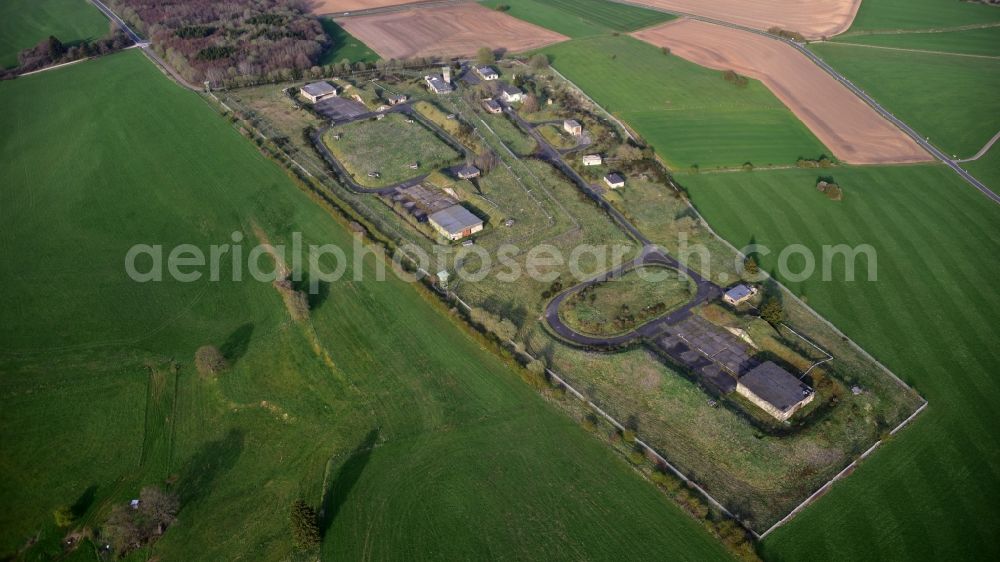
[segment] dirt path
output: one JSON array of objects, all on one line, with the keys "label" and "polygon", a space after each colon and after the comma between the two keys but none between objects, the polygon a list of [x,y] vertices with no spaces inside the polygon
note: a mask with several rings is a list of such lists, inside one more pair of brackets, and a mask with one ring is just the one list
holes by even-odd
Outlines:
[{"label": "dirt path", "polygon": [[996,60],[1000,60],[1000,56],[959,53],[944,51],[917,49],[898,47],[883,46],[848,42],[843,41],[825,42],[815,42],[827,45],[838,45],[869,48],[896,51],[911,52],[925,54],[931,54],[985,59]]},{"label": "dirt path", "polygon": [[635,37],[657,46],[670,48],[673,54],[705,67],[721,70],[730,70],[760,80],[842,161],[855,164],[915,163],[933,160],[931,156],[912,139],[838,81],[789,44],[751,32],[691,19],[684,19],[634,33]]},{"label": "dirt path", "polygon": [[840,37],[845,37],[875,35],[895,35],[912,34],[943,33],[972,30],[993,28],[1000,27],[1000,23],[984,23],[982,24],[973,24],[958,26],[934,28],[916,29],[895,29],[873,30],[853,31],[845,33]]},{"label": "dirt path", "polygon": [[956,162],[962,163],[969,162],[977,160],[986,154],[997,141],[1000,140],[1000,131],[998,131],[997,134],[992,137],[975,155],[971,157],[966,159],[956,160]]}]

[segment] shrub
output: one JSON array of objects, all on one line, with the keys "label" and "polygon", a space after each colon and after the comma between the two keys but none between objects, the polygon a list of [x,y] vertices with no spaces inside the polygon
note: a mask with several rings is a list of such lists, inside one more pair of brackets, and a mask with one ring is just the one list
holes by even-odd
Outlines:
[{"label": "shrub", "polygon": [[72,510],[69,506],[61,506],[54,511],[53,514],[55,523],[58,527],[63,528],[71,526],[75,521],[75,516]]},{"label": "shrub", "polygon": [[637,465],[641,464],[645,459],[645,455],[641,451],[633,449],[627,454],[627,458],[632,464]]},{"label": "shrub", "polygon": [[198,372],[204,376],[214,376],[219,374],[228,368],[228,363],[226,359],[219,349],[214,346],[206,345],[199,348],[195,354],[195,365]]},{"label": "shrub", "polygon": [[777,299],[772,297],[763,304],[760,310],[760,317],[774,326],[782,322],[784,318],[784,313],[782,303]]},{"label": "shrub", "polygon": [[310,549],[319,545],[320,541],[320,534],[318,526],[316,512],[303,501],[300,499],[292,503],[290,517],[292,540],[295,547],[299,549]]}]

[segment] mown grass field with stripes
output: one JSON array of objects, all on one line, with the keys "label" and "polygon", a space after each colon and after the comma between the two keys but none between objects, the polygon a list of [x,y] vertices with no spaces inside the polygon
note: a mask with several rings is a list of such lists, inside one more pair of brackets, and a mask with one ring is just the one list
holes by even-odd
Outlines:
[{"label": "mown grass field with stripes", "polygon": [[961,26],[972,26],[1000,22],[1000,11],[994,7],[978,3],[953,0],[863,0],[853,23],[847,33],[888,31],[934,29]]},{"label": "mown grass field with stripes", "polygon": [[842,43],[862,44],[900,49],[910,49],[935,51],[982,56],[1000,57],[1000,26],[987,28],[958,31],[918,33],[898,33],[851,35],[835,38],[834,41]]},{"label": "mown grass field with stripes", "polygon": [[[323,559],[485,559],[502,553],[511,558],[578,559],[661,558],[665,552],[688,559],[725,559],[723,546],[604,445],[542,399],[504,362],[460,328],[441,306],[390,275],[385,282],[372,281],[376,261],[370,254],[359,267],[367,281],[355,281],[350,235],[197,95],[172,84],[137,49],[0,85],[0,161],[18,163],[0,171],[0,285],[4,321],[0,326],[0,424],[4,463],[0,463],[0,557],[13,555],[30,543],[25,559],[61,557],[64,531],[54,528],[52,513],[60,505],[72,505],[81,525],[99,526],[113,504],[135,497],[141,485],[170,483],[183,501],[178,522],[149,550],[134,557],[170,560],[292,559],[288,506],[298,497],[322,509]],[[135,283],[125,275],[124,258],[132,244],[192,245],[232,244],[234,231],[243,238],[245,257],[262,231],[273,244],[288,244],[293,232],[302,232],[304,245],[332,243],[348,249],[347,278],[321,286],[307,321],[293,322],[270,283],[231,281],[229,261],[222,261],[220,281]],[[217,378],[200,377],[191,364],[195,349],[208,343],[219,347],[233,366]],[[85,542],[73,559],[97,560],[96,550]]]},{"label": "mown grass field with stripes", "polygon": [[672,167],[686,169],[696,165],[701,169],[742,166],[746,161],[758,166],[792,164],[800,157],[813,159],[830,152],[762,83],[751,79],[744,88],[727,81],[721,72],[700,67],[631,37],[607,35],[574,40],[551,46],[542,51],[550,56],[553,66],[609,111],[630,124]]},{"label": "mown grass field with stripes", "polygon": [[596,35],[612,32],[629,32],[674,19],[674,16],[660,12],[616,3],[603,0],[489,0],[480,3],[492,8],[503,6],[509,7],[504,11],[515,17],[558,32],[570,37],[580,37]]},{"label": "mown grass field with stripes", "polygon": [[824,60],[873,97],[882,105],[947,153],[965,157],[973,155],[1000,129],[1000,95],[1000,59],[989,59],[940,54],[905,52],[820,42],[809,47]]},{"label": "mown grass field with stripes", "polygon": [[86,0],[4,0],[0,5],[0,67],[12,67],[18,64],[17,56],[20,51],[34,46],[52,34],[68,45],[84,40],[100,38],[109,32],[109,21]]},{"label": "mown grass field with stripes", "polygon": [[[817,252],[822,244],[871,244],[878,251],[878,282],[843,282],[843,268],[834,268],[834,282],[823,282],[819,274],[801,283],[784,281],[816,309],[923,394],[931,404],[911,428],[898,435],[821,500],[764,541],[765,558],[776,560],[829,559],[919,560],[924,559],[992,559],[999,553],[994,530],[1000,526],[1000,441],[994,429],[1000,424],[1000,395],[994,392],[1000,357],[995,341],[996,318],[1000,318],[1000,295],[995,288],[1000,268],[1000,208],[941,165],[839,168],[828,171],[844,189],[843,201],[831,201],[815,189],[818,172],[812,169],[728,174],[685,175],[678,178],[709,223],[724,237],[739,247],[752,239],[775,250],[761,261],[767,271],[776,267],[777,252],[788,244],[802,244]],[[801,267],[792,260],[792,272]]]}]

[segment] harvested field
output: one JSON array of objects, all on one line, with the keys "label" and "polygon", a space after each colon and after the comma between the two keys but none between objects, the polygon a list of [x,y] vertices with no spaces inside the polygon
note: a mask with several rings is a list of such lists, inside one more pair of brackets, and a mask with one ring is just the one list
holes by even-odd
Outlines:
[{"label": "harvested field", "polygon": [[669,47],[673,54],[700,65],[720,70],[730,70],[760,80],[842,161],[855,164],[911,163],[931,160],[930,156],[911,139],[837,81],[789,45],[748,32],[692,20],[682,20],[633,34],[638,38],[659,47]]},{"label": "harvested field", "polygon": [[315,6],[312,11],[317,14],[325,14],[340,13],[350,11],[373,9],[426,2],[428,0],[315,0]]},{"label": "harvested field", "polygon": [[843,33],[851,26],[862,0],[716,0],[709,2],[702,0],[632,0],[637,4],[716,19],[752,28],[765,30],[774,27],[800,33],[811,40]]},{"label": "harvested field", "polygon": [[412,9],[389,13],[340,19],[338,24],[376,51],[381,57],[398,59],[420,56],[470,56],[483,46],[517,52],[531,50],[568,39],[562,35],[473,3]]}]

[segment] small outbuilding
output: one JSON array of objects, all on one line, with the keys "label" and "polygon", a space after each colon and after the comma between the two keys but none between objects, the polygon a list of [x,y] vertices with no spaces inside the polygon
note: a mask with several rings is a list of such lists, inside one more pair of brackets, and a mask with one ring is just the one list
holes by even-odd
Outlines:
[{"label": "small outbuilding", "polygon": [[480,76],[480,78],[484,80],[489,81],[497,80],[499,76],[498,72],[492,67],[488,65],[480,65],[474,67],[476,74]]},{"label": "small outbuilding", "polygon": [[505,102],[509,103],[522,102],[524,99],[524,92],[520,89],[514,86],[508,85],[504,85],[501,89],[501,97]]},{"label": "small outbuilding", "polygon": [[604,177],[604,182],[612,189],[616,189],[621,188],[625,186],[625,177],[618,173],[610,173]]},{"label": "small outbuilding", "polygon": [[602,164],[603,160],[601,155],[597,154],[593,154],[589,155],[582,156],[582,164],[585,166],[598,166]]},{"label": "small outbuilding", "polygon": [[483,230],[483,221],[469,211],[461,205],[455,205],[431,214],[428,218],[429,223],[436,231],[449,240],[459,240]]},{"label": "small outbuilding", "polygon": [[564,121],[563,126],[564,130],[568,133],[572,135],[577,137],[582,136],[583,132],[582,125],[578,121],[571,119]]},{"label": "small outbuilding", "polygon": [[338,92],[336,87],[324,81],[307,84],[301,88],[301,93],[305,99],[312,103],[331,97],[336,96]]},{"label": "small outbuilding", "polygon": [[813,400],[815,395],[812,389],[790,373],[772,361],[766,361],[746,373],[737,381],[736,392],[781,421],[784,421],[791,417],[794,413]]},{"label": "small outbuilding", "polygon": [[725,292],[723,296],[724,301],[733,306],[737,306],[749,300],[757,294],[757,288],[746,284],[739,284],[732,287]]},{"label": "small outbuilding", "polygon": [[404,94],[392,94],[387,97],[387,101],[391,106],[399,105],[406,102],[409,98]]},{"label": "small outbuilding", "polygon": [[461,179],[470,179],[475,178],[480,176],[481,172],[477,167],[470,164],[465,164],[454,169],[455,176]]},{"label": "small outbuilding", "polygon": [[486,99],[482,102],[484,106],[487,111],[493,114],[497,114],[502,113],[502,106],[495,100],[491,98]]}]

